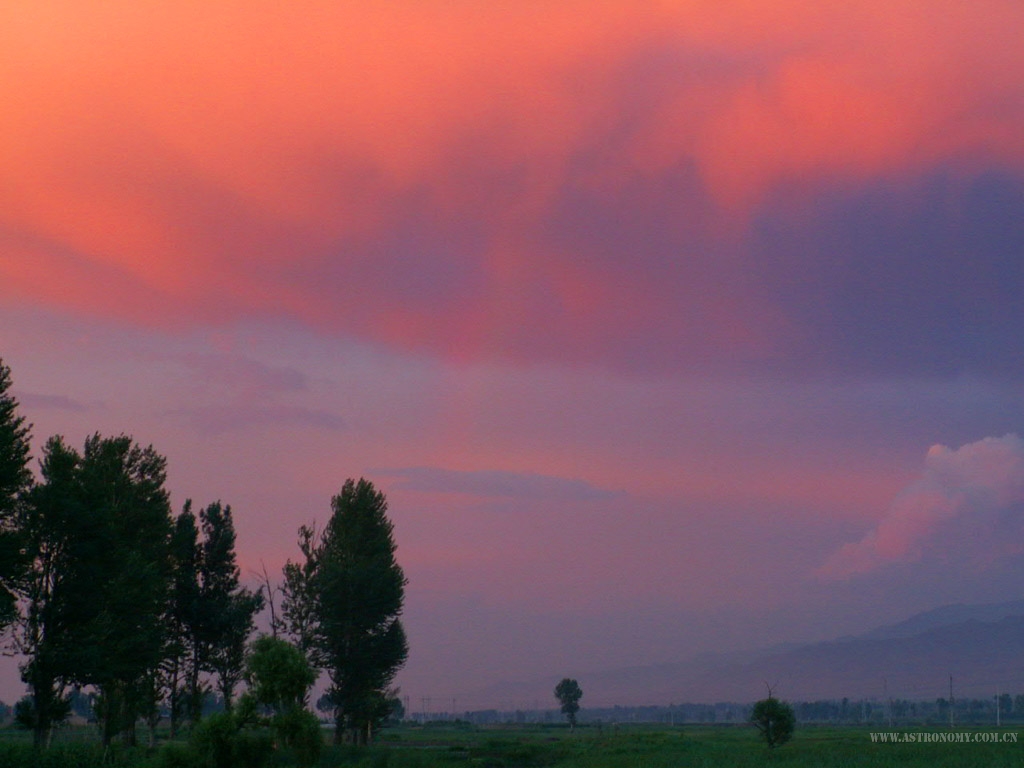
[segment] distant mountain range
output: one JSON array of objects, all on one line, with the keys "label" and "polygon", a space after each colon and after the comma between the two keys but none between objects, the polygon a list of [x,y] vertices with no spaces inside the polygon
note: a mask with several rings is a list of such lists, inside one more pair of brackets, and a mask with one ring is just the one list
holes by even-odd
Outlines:
[{"label": "distant mountain range", "polygon": [[[593,706],[609,704],[634,705],[681,703],[748,702],[764,697],[766,682],[779,697],[792,700],[843,699],[933,699],[949,696],[949,679],[952,674],[954,697],[988,698],[998,693],[1024,694],[1024,600],[1003,603],[944,606],[866,633],[825,642],[737,654],[699,656],[685,661],[596,672],[580,678],[580,684]],[[473,697],[491,701],[542,701],[545,707],[551,698],[551,680],[497,684],[477,692]]]}]

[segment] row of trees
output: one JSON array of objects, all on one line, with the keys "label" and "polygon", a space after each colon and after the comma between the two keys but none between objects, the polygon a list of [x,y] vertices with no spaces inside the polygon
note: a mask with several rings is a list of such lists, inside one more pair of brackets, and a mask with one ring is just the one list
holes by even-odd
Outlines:
[{"label": "row of trees", "polygon": [[[195,512],[190,500],[175,517],[165,488],[166,460],[151,447],[142,448],[127,437],[89,436],[80,452],[56,436],[45,442],[38,480],[30,470],[30,429],[10,392],[11,372],[0,360],[0,626],[26,660],[20,669],[30,695],[21,705],[20,719],[32,724],[37,745],[47,744],[51,728],[69,713],[69,693],[85,686],[95,691],[95,711],[106,745],[118,734],[132,744],[140,717],[149,723],[151,736],[162,710],[168,712],[172,737],[186,719],[193,725],[201,718],[204,697],[214,688],[229,711],[245,674],[248,643],[256,616],[270,598],[273,634],[286,634],[314,670],[326,670],[331,681],[327,696],[336,715],[338,740],[346,734],[362,742],[388,713],[389,686],[408,653],[400,618],[406,580],[394,557],[395,546],[385,498],[367,480],[349,481],[332,501],[332,517],[320,534],[311,527],[300,528],[300,559],[285,566],[283,585],[253,592],[240,584],[232,507],[216,502]],[[281,617],[272,608],[277,593],[282,595]]]}]

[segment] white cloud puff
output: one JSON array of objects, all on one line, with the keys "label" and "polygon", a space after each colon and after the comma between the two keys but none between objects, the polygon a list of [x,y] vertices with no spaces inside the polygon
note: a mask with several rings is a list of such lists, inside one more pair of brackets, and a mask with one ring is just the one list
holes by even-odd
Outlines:
[{"label": "white cloud puff", "polygon": [[954,449],[936,444],[928,450],[922,475],[896,497],[884,518],[859,541],[848,543],[832,554],[817,573],[825,578],[840,579],[871,572],[889,564],[932,559],[981,565],[1024,550],[1020,534],[1024,528],[1024,441],[1014,433],[1000,437],[989,437]]}]

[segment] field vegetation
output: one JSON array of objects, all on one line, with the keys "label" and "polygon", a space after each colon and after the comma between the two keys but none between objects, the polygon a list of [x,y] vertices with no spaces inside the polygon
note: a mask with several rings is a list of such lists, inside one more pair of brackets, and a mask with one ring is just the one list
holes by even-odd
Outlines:
[{"label": "field vegetation", "polygon": [[[887,767],[912,768],[994,768],[1024,764],[1024,743],[872,743],[868,729],[856,727],[799,727],[790,742],[769,752],[755,728],[748,726],[690,726],[673,728],[659,725],[577,726],[574,733],[566,726],[515,725],[478,727],[456,724],[388,728],[374,744],[366,746],[327,745],[329,734],[324,732],[325,745],[315,765],[324,767],[385,768],[653,768],[779,766],[827,768]],[[89,768],[112,765],[128,768],[256,768],[260,765],[287,768],[301,764],[291,752],[261,744],[261,752],[216,761],[190,751],[185,740],[166,741],[153,748],[114,745],[105,751],[94,728],[61,728],[49,750],[35,751],[27,734],[6,730],[0,732],[0,765],[9,768]]]}]

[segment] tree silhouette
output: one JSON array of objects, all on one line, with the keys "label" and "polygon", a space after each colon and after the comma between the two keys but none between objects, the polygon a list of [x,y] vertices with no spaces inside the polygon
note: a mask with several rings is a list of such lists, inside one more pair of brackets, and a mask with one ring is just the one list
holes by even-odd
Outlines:
[{"label": "tree silhouette", "polygon": [[795,727],[795,716],[793,708],[787,703],[774,698],[771,687],[768,687],[768,697],[755,703],[750,718],[751,722],[760,732],[768,747],[772,749],[789,741],[793,734]]},{"label": "tree silhouette", "polygon": [[554,691],[555,696],[559,702],[561,707],[561,712],[566,715],[571,729],[574,730],[576,723],[576,714],[580,708],[579,701],[582,697],[583,693],[578,683],[575,679],[565,678],[559,682]]},{"label": "tree silhouette", "polygon": [[388,519],[386,497],[367,480],[348,480],[332,502],[333,515],[317,541],[311,528],[300,529],[300,546],[304,561],[286,565],[284,613],[301,649],[309,648],[315,664],[326,669],[331,681],[327,694],[335,710],[335,742],[340,742],[346,730],[353,742],[364,743],[390,710],[387,702],[389,685],[408,655],[407,641],[400,619],[404,599],[405,575],[396,560],[392,524]]},{"label": "tree silhouette", "polygon": [[19,646],[28,657],[21,674],[31,690],[37,711],[37,744],[45,738],[52,720],[50,713],[59,712],[66,684],[96,686],[96,712],[101,723],[104,745],[119,731],[130,744],[135,742],[135,721],[144,710],[153,672],[164,660],[167,632],[165,620],[170,570],[169,546],[172,524],[167,494],[164,488],[166,460],[151,447],[142,448],[125,435],[106,439],[97,433],[86,440],[82,454],[66,446],[60,437],[48,440],[42,464],[43,482],[33,491],[23,519],[27,554],[32,561],[25,587],[26,616]]},{"label": "tree silhouette", "polygon": [[19,513],[25,495],[32,484],[32,475],[28,467],[30,446],[30,426],[18,412],[19,403],[9,392],[12,382],[10,369],[0,359],[0,630],[4,629],[15,619],[18,583],[26,565]]},{"label": "tree silhouette", "polygon": [[240,585],[240,572],[236,561],[235,544],[236,538],[231,507],[215,502],[202,510],[199,515],[203,534],[200,565],[200,607],[207,653],[207,669],[216,675],[218,687],[226,709],[231,710],[234,690],[243,677],[246,643],[254,628],[254,618],[265,602],[261,592],[254,593]]}]

